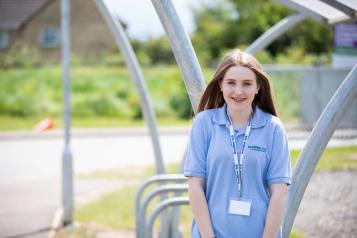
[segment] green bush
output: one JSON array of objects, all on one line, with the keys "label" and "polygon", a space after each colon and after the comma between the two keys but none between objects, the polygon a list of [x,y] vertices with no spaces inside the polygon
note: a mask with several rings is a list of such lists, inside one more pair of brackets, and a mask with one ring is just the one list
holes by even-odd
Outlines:
[{"label": "green bush", "polygon": [[40,61],[38,52],[33,48],[27,47],[26,45],[19,43],[17,43],[12,46],[2,62],[0,63],[0,67],[3,68],[23,68],[23,67],[27,68],[38,65]]},{"label": "green bush", "polygon": [[310,65],[327,65],[331,63],[330,57],[326,54],[322,54],[318,55],[314,54],[308,54],[304,49],[300,47],[295,47],[293,46],[288,48],[285,52],[278,54],[275,60],[276,65],[277,64],[289,64]]},{"label": "green bush", "polygon": [[124,67],[126,64],[122,55],[120,52],[116,52],[118,53],[107,54],[100,58],[101,59],[96,61],[100,62],[97,64],[109,67]]},{"label": "green bush", "polygon": [[60,93],[56,91],[56,84],[51,81],[56,81],[56,76],[52,77],[56,73],[48,74],[48,69],[45,68],[41,70],[27,69],[21,69],[7,70],[0,74],[0,87],[2,91],[0,94],[0,113],[4,115],[21,116],[25,117],[41,115],[43,114],[48,115],[58,115],[61,111],[61,105],[58,101]]},{"label": "green bush", "polygon": [[[143,119],[140,96],[133,82],[127,69],[118,67],[90,67],[78,66],[71,69],[71,111],[73,116],[77,118],[97,117],[120,118],[127,120]],[[0,116],[19,116],[27,118],[41,118],[53,116],[60,118],[63,112],[62,69],[59,65],[37,68],[25,68],[0,70]],[[193,115],[190,102],[180,73],[176,66],[157,66],[143,69],[151,103],[158,118],[185,119],[189,118]],[[298,75],[275,73],[272,77],[274,94],[282,120],[298,118],[300,110],[299,105],[299,86]],[[213,73],[213,69],[204,69],[203,72],[206,79],[210,79]]]},{"label": "green bush", "polygon": [[186,92],[181,92],[178,92],[171,96],[169,103],[172,108],[174,109],[176,117],[184,119],[188,119],[192,117],[193,115],[193,113],[190,101],[188,96]]}]

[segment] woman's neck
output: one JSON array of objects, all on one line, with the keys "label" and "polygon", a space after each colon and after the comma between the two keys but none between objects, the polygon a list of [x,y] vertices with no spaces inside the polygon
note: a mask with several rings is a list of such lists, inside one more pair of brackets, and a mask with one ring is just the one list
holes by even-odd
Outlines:
[{"label": "woman's neck", "polygon": [[248,110],[237,111],[233,110],[230,108],[227,109],[232,121],[233,127],[236,128],[243,128],[248,122],[250,118],[253,111],[252,107],[250,107],[246,109]]}]

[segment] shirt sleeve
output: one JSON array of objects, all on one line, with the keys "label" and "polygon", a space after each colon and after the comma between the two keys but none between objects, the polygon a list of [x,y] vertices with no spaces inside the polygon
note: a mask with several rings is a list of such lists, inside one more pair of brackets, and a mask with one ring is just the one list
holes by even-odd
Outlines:
[{"label": "shirt sleeve", "polygon": [[271,154],[267,174],[267,182],[270,186],[270,184],[284,183],[290,185],[291,183],[291,170],[290,153],[287,136],[281,124],[279,122],[275,127],[272,145],[271,150]]},{"label": "shirt sleeve", "polygon": [[198,177],[206,179],[206,149],[207,145],[206,141],[205,132],[203,124],[203,119],[201,114],[198,114],[195,118],[192,126],[186,155],[184,167],[184,175],[188,177]]}]

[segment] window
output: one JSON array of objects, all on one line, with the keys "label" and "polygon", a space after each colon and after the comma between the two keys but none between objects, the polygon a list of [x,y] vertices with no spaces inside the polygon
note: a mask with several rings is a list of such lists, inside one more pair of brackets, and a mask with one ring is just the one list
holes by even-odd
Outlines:
[{"label": "window", "polygon": [[59,36],[58,32],[56,28],[44,28],[40,33],[40,43],[41,47],[46,48],[55,48],[59,46]]},{"label": "window", "polygon": [[2,49],[7,48],[9,43],[9,39],[8,32],[0,31],[0,49]]}]

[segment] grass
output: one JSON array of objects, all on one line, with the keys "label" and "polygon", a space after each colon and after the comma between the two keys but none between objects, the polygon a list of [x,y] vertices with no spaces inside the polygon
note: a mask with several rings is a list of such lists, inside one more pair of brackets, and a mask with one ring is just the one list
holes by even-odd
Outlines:
[{"label": "grass", "polygon": [[[143,120],[134,120],[127,118],[100,117],[99,117],[92,116],[94,117],[74,117],[71,122],[73,128],[112,128],[116,127],[120,128],[129,127],[144,127],[146,126]],[[8,131],[25,130],[27,131],[32,130],[33,127],[45,118],[33,117],[28,118],[5,116],[0,116],[0,131]],[[181,119],[175,118],[169,118],[160,118],[156,121],[158,126],[184,126],[190,124],[190,120]],[[51,118],[55,124],[55,128],[62,128],[63,124],[63,119],[57,117],[55,118]]]},{"label": "grass", "polygon": [[298,231],[292,231],[289,237],[292,238],[303,238],[304,236],[302,235],[304,234]]},{"label": "grass", "polygon": [[[350,170],[357,170],[357,146],[350,147],[328,148],[324,151],[318,164],[316,170],[319,171],[327,171]],[[291,151],[292,163],[293,168],[301,152],[302,151]]]},{"label": "grass", "polygon": [[[101,224],[110,229],[129,229],[134,230],[135,219],[134,216],[134,199],[138,186],[132,186],[123,188],[117,191],[104,195],[98,200],[78,208],[75,215],[75,220],[84,223],[96,223]],[[340,148],[329,148],[325,150],[317,167],[317,171],[338,170],[357,170],[357,146],[352,147]],[[98,171],[83,175],[82,178],[94,178],[117,179],[133,179],[140,181],[154,174],[154,166],[144,167],[137,168]],[[189,207],[185,206],[181,208],[180,229],[185,237],[189,237],[189,232],[192,215]],[[292,164],[295,165],[301,151],[291,151]],[[169,173],[173,173],[178,170],[178,164],[170,164],[167,169]],[[303,234],[294,230],[290,237],[295,238],[302,238]],[[154,224],[158,225],[158,221]]]},{"label": "grass", "polygon": [[95,238],[96,236],[95,232],[90,229],[86,227],[79,227],[73,226],[75,227],[66,227],[65,229],[61,229],[56,236],[56,237],[61,238],[69,238],[67,237],[74,238]]},{"label": "grass", "polygon": [[127,187],[118,191],[112,192],[105,195],[100,198],[97,202],[86,205],[78,210],[75,215],[75,220],[82,222],[93,222],[103,224],[108,227],[116,229],[134,229],[135,220],[134,215],[134,205],[133,203],[137,187]]}]

